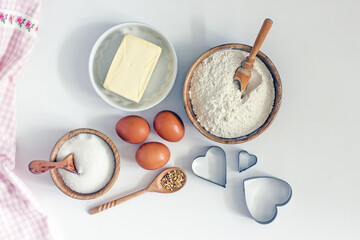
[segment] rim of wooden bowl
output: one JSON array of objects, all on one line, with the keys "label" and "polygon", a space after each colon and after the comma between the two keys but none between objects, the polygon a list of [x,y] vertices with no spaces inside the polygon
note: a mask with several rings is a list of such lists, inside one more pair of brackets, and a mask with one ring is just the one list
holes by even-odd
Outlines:
[{"label": "rim of wooden bowl", "polygon": [[96,135],[101,138],[109,145],[113,152],[115,161],[115,165],[114,172],[112,177],[105,187],[94,193],[84,194],[76,192],[69,188],[63,181],[57,169],[50,170],[50,174],[55,184],[62,192],[71,197],[76,199],[85,200],[93,199],[99,197],[105,193],[109,191],[116,181],[118,177],[120,169],[120,157],[117,149],[115,145],[109,137],[102,133],[96,130],[87,128],[82,128],[80,129],[76,129],[71,131],[67,133],[58,140],[54,146],[50,155],[50,161],[55,161],[59,150],[64,143],[68,140],[76,135],[83,133],[92,134]]},{"label": "rim of wooden bowl", "polygon": [[260,50],[257,56],[267,67],[271,73],[273,78],[275,91],[275,98],[273,107],[271,112],[263,125],[262,125],[256,130],[247,135],[235,138],[224,138],[213,135],[200,125],[193,111],[189,94],[189,92],[191,85],[191,80],[193,76],[194,71],[203,60],[213,53],[220,50],[227,49],[239,49],[247,52],[251,52],[251,46],[243,44],[234,43],[228,44],[220,45],[210,49],[202,54],[192,65],[189,70],[187,74],[184,82],[183,91],[183,103],[187,114],[191,122],[195,127],[198,131],[206,137],[212,140],[220,143],[229,144],[237,144],[246,142],[251,140],[258,136],[266,130],[275,118],[279,110],[281,104],[282,98],[282,85],[279,73],[272,61],[262,52]]}]

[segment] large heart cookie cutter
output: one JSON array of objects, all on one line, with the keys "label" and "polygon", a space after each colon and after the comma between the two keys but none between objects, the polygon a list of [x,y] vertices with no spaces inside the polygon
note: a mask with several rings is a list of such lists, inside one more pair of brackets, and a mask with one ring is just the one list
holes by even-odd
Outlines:
[{"label": "large heart cookie cutter", "polygon": [[249,178],[244,180],[244,193],[247,207],[253,219],[259,223],[263,224],[267,224],[271,222],[276,218],[277,214],[277,207],[285,205],[290,201],[292,194],[292,189],[290,185],[286,182],[280,179],[272,177],[255,177],[253,178]]},{"label": "large heart cookie cutter", "polygon": [[226,156],[225,151],[221,148],[216,146],[212,146],[207,149],[205,155],[196,157],[192,163],[192,169],[195,175],[203,179],[221,186],[226,188],[226,179],[227,181],[226,172],[227,172],[226,165]]},{"label": "large heart cookie cutter", "polygon": [[249,154],[246,150],[242,150],[239,152],[238,159],[238,171],[241,172],[242,172],[250,168],[256,164],[257,162],[257,158],[255,155],[251,154]]}]

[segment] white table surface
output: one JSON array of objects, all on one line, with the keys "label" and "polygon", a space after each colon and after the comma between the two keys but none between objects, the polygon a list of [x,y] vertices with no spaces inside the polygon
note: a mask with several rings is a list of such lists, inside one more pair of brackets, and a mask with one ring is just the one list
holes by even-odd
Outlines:
[{"label": "white table surface", "polygon": [[[358,72],[360,61],[356,56],[360,53],[360,1],[264,1],[190,1],[140,0],[126,1],[114,0],[92,1],[78,0],[74,1],[43,1],[38,42],[29,61],[17,79],[17,164],[15,172],[31,189],[48,215],[56,239],[246,239],[359,239],[360,192],[359,161],[360,84]],[[88,75],[88,57],[93,44],[102,33],[112,26],[125,21],[139,21],[155,26],[171,40],[177,52],[179,69],[175,85],[167,98],[154,108],[138,113],[152,124],[153,118],[159,110],[170,109],[179,114],[185,123],[186,131],[184,139],[178,143],[164,143],[171,149],[172,157],[167,166],[177,166],[185,169],[188,174],[188,184],[182,191],[169,195],[149,193],[97,215],[91,216],[86,212],[90,207],[145,187],[160,170],[148,171],[139,167],[133,158],[139,145],[127,144],[117,137],[114,127],[118,119],[129,114],[107,105],[93,90]],[[206,139],[192,126],[185,113],[182,103],[182,87],[185,76],[191,64],[201,53],[216,45],[233,42],[252,44],[265,17],[273,18],[274,24],[262,48],[263,52],[269,56],[279,70],[283,85],[283,101],[277,119],[263,135],[247,143],[238,145],[221,145]],[[65,132],[82,127],[94,128],[103,132],[113,139],[119,150],[121,158],[121,168],[118,180],[111,190],[100,198],[89,201],[76,200],[68,197],[57,189],[48,174],[37,176],[31,174],[27,169],[28,162],[35,159],[47,159],[54,144]],[[288,181],[293,189],[293,197],[288,205],[279,209],[278,217],[270,225],[261,225],[249,218],[242,196],[242,182],[245,177],[265,175],[277,177]],[[197,178],[190,170],[193,157],[204,153],[206,148],[212,145],[222,146],[225,150],[228,158],[228,185],[225,189]],[[258,156],[259,160],[256,166],[241,174],[237,173],[236,153],[243,148]],[[148,140],[164,142],[152,131]]]}]

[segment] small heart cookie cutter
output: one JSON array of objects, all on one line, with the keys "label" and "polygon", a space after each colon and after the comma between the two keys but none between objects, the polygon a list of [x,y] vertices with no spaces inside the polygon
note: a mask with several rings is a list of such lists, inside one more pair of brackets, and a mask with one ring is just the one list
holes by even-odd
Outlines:
[{"label": "small heart cookie cutter", "polygon": [[216,184],[225,188],[227,179],[226,158],[226,154],[224,150],[220,147],[216,146],[212,146],[207,149],[205,154],[194,158],[192,165],[192,170],[196,176],[212,183]]},{"label": "small heart cookie cutter", "polygon": [[278,207],[286,205],[290,201],[292,194],[292,189],[290,185],[285,181],[274,177],[262,176],[264,177],[256,177],[245,179],[243,183],[244,185],[244,195],[247,207],[252,218],[257,222],[261,224],[269,224],[276,218],[278,210],[277,209]]},{"label": "small heart cookie cutter", "polygon": [[256,165],[258,159],[256,158],[258,157],[252,154],[249,154],[246,150],[242,150],[239,152],[238,159],[238,169],[239,173],[244,171],[250,168],[255,165]]}]

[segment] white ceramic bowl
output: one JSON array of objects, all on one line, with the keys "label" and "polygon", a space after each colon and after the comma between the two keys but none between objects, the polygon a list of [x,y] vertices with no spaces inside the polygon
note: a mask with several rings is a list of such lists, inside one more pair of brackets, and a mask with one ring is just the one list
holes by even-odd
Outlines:
[{"label": "white ceramic bowl", "polygon": [[[111,28],[101,35],[100,37],[96,42],[91,52],[89,62],[89,72],[92,85],[99,96],[107,103],[119,109],[130,111],[141,111],[152,107],[159,103],[167,96],[174,84],[177,72],[177,59],[175,50],[169,40],[157,30],[150,26],[142,23],[129,22],[117,25]],[[141,100],[137,103],[127,99],[108,90],[102,86],[111,63],[120,44],[123,38],[126,33],[129,33],[153,43],[161,47],[162,49],[162,53],[154,70]]]}]

